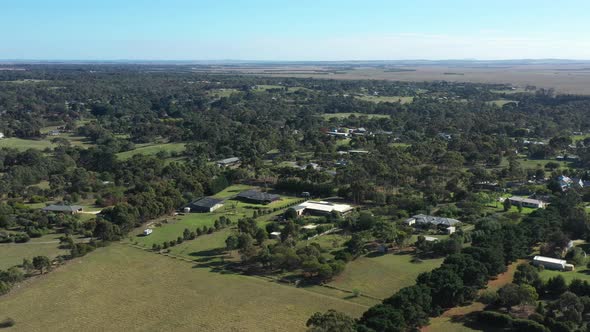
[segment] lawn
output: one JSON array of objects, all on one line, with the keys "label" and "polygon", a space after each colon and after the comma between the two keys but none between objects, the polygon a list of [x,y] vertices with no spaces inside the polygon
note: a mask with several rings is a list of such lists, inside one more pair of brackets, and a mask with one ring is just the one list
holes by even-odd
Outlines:
[{"label": "lawn", "polygon": [[164,151],[169,153],[173,152],[182,153],[185,149],[185,143],[167,143],[163,144],[153,144],[139,145],[136,149],[129,151],[122,152],[117,154],[118,159],[122,160],[126,160],[137,154],[150,155],[155,155],[160,152]]},{"label": "lawn", "polygon": [[59,235],[55,234],[49,234],[51,235],[46,235],[40,238],[34,238],[26,243],[22,243],[0,244],[0,269],[6,269],[13,266],[21,264],[24,258],[30,259],[35,256],[44,255],[53,258],[70,252],[67,250],[59,249],[59,240],[58,242]]},{"label": "lawn", "polygon": [[548,280],[549,278],[561,275],[568,283],[575,279],[579,279],[584,280],[590,282],[590,269],[588,269],[584,266],[576,266],[575,271],[559,271],[546,269],[540,272],[540,275],[543,280]]},{"label": "lawn", "polygon": [[426,260],[421,263],[411,263],[412,256],[407,254],[387,254],[375,257],[361,257],[347,264],[345,271],[333,281],[327,285],[351,291],[357,289],[363,294],[379,298],[386,298],[392,295],[401,288],[415,284],[416,277],[423,272],[430,271],[442,264],[443,258]]},{"label": "lawn", "polygon": [[377,103],[387,102],[394,103],[400,102],[401,104],[412,103],[414,98],[415,97],[391,96],[374,96],[365,95],[361,96],[356,96],[355,98],[366,101]]},{"label": "lawn", "polygon": [[371,119],[376,118],[389,118],[389,115],[381,114],[375,114],[355,113],[326,113],[321,116],[325,119],[331,119],[333,118],[338,119],[347,118],[351,116],[362,117],[360,116],[365,116]]},{"label": "lawn", "polygon": [[256,88],[256,90],[261,91],[265,91],[275,89],[284,89],[284,86],[280,85],[257,85]]},{"label": "lawn", "polygon": [[56,145],[52,143],[48,140],[33,140],[23,139],[12,137],[10,138],[6,138],[0,139],[0,148],[6,147],[7,148],[12,148],[17,149],[22,151],[30,149],[34,149],[43,150],[47,148],[54,148]]},{"label": "lawn", "polygon": [[496,100],[490,101],[489,103],[497,106],[500,107],[504,106],[506,104],[514,102],[517,103],[519,102],[517,101],[506,99],[498,99]]},{"label": "lawn", "polygon": [[17,323],[10,331],[75,331],[81,329],[94,331],[305,331],[305,322],[313,312],[335,309],[358,318],[368,307],[328,296],[255,278],[240,275],[215,273],[206,268],[193,267],[193,264],[119,244],[112,244],[33,281],[28,285],[0,298],[0,311],[3,317],[12,317]]}]

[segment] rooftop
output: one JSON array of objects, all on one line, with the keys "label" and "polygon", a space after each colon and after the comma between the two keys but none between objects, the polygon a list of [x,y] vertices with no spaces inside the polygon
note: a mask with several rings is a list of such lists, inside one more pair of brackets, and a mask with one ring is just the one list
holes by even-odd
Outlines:
[{"label": "rooftop", "polygon": [[450,218],[439,217],[420,214],[407,219],[406,222],[414,219],[417,224],[430,224],[439,225],[452,226],[460,222],[459,220]]},{"label": "rooftop", "polygon": [[204,197],[190,203],[189,206],[194,206],[198,207],[211,208],[218,204],[223,203],[223,200],[211,197]]},{"label": "rooftop", "polygon": [[43,211],[64,212],[74,212],[79,211],[83,209],[83,206],[71,205],[61,205],[53,204],[48,206],[47,206],[42,209]]},{"label": "rooftop", "polygon": [[329,202],[323,201],[307,201],[294,207],[295,210],[306,209],[325,212],[329,212],[336,211],[342,213],[348,212],[353,209],[351,205],[345,204],[337,204]]},{"label": "rooftop", "polygon": [[252,189],[239,193],[236,197],[241,198],[252,200],[259,201],[274,201],[280,199],[280,196],[275,194],[271,194]]},{"label": "rooftop", "polygon": [[538,261],[546,262],[550,263],[561,264],[566,264],[567,262],[568,261],[549,257],[541,256],[534,256],[533,260]]},{"label": "rooftop", "polygon": [[235,163],[240,161],[241,160],[237,157],[230,157],[232,158],[227,158],[216,161],[217,164],[222,164],[222,165]]}]

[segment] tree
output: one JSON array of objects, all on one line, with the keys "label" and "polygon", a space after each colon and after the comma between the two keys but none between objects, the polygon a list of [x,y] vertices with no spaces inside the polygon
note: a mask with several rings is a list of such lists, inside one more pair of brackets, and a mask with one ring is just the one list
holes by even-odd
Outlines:
[{"label": "tree", "polygon": [[285,219],[290,220],[298,219],[297,218],[297,213],[294,208],[290,208],[286,210],[284,214]]},{"label": "tree", "polygon": [[582,314],[584,311],[584,306],[579,298],[574,294],[570,292],[564,292],[559,298],[555,304],[557,308],[565,317],[568,321],[576,323],[580,323],[582,320]]},{"label": "tree", "polygon": [[226,249],[229,250],[234,250],[238,248],[238,245],[239,241],[237,236],[235,235],[231,235],[226,239],[225,244],[226,242]]},{"label": "tree", "polygon": [[518,265],[514,275],[514,283],[519,285],[526,284],[531,285],[537,288],[541,280],[540,279],[539,273],[537,268],[527,263],[523,263]]},{"label": "tree", "polygon": [[568,288],[565,280],[562,275],[558,275],[549,279],[546,286],[546,289],[549,294],[556,297],[561,295],[562,294],[567,291]]},{"label": "tree", "polygon": [[51,264],[51,263],[50,259],[46,256],[35,256],[32,261],[33,266],[37,271],[38,269],[42,275],[43,273],[44,268],[46,270],[50,268]]},{"label": "tree", "polygon": [[506,198],[503,203],[503,208],[504,212],[506,212],[510,210],[512,206],[510,199]]},{"label": "tree", "polygon": [[356,324],[354,319],[344,314],[331,309],[324,314],[317,312],[310,317],[306,324],[308,331],[313,332],[356,332]]}]

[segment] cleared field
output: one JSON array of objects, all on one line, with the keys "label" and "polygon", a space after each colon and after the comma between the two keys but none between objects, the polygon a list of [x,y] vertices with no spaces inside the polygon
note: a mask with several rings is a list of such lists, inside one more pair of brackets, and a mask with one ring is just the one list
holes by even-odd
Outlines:
[{"label": "cleared field", "polygon": [[387,298],[401,288],[415,284],[416,277],[423,272],[429,271],[437,267],[442,263],[443,259],[439,259],[425,260],[421,263],[411,263],[412,255],[387,254],[375,257],[361,257],[347,264],[345,271],[328,285],[351,291],[357,289],[363,294],[379,298]]},{"label": "cleared field", "polygon": [[331,113],[327,114],[322,114],[323,119],[330,119],[334,118],[338,119],[347,118],[353,115],[357,117],[364,116],[365,116],[371,119],[374,118],[389,118],[389,115],[381,114],[374,114],[354,113]]},{"label": "cleared field", "polygon": [[141,145],[135,149],[130,151],[122,152],[117,154],[118,159],[122,160],[126,160],[137,154],[150,155],[155,155],[160,152],[169,152],[167,153],[175,152],[180,153],[185,150],[185,143],[167,143],[163,144],[153,144]]},{"label": "cleared field", "polygon": [[7,148],[12,148],[24,151],[24,150],[33,149],[43,150],[47,148],[53,148],[57,146],[48,140],[29,140],[11,137],[12,138],[6,138],[0,139],[0,148],[6,147]]},{"label": "cleared field", "polygon": [[563,277],[568,283],[575,279],[579,279],[584,280],[590,282],[590,269],[588,269],[584,266],[576,266],[576,271],[571,271],[565,272],[546,269],[541,272],[540,271],[540,275],[543,280],[547,280],[552,277],[558,276],[559,275]]},{"label": "cleared field", "polygon": [[410,103],[413,102],[414,97],[391,96],[372,96],[367,95],[363,96],[356,96],[355,98],[371,102],[378,103],[386,102],[395,103],[399,102],[402,104]]},{"label": "cleared field", "polygon": [[32,238],[29,242],[25,243],[0,244],[0,269],[6,269],[13,266],[21,264],[24,258],[32,259],[32,257],[42,255],[54,258],[60,255],[69,253],[69,251],[58,248],[59,244],[58,235],[54,234],[46,235],[40,238]]},{"label": "cleared field", "polygon": [[[279,65],[256,68],[250,67],[243,67],[219,68],[210,71],[219,70],[256,75],[278,77],[295,77],[358,80],[358,79],[404,81],[412,82],[441,81],[510,84],[519,88],[515,90],[509,90],[513,93],[521,92],[528,85],[545,88],[553,88],[562,93],[590,94],[590,76],[588,70],[588,63],[579,63],[575,64],[515,64],[480,66],[476,64],[469,64],[454,66],[429,64],[420,65],[404,66],[402,71],[396,70],[392,71],[385,68],[373,67],[369,65],[351,68],[340,68],[336,66],[301,65],[294,68],[286,65]],[[459,73],[462,75],[449,75],[449,73]]]},{"label": "cleared field", "polygon": [[504,105],[512,102],[516,102],[517,101],[506,99],[499,99],[488,102],[499,107],[505,106]]},{"label": "cleared field", "polygon": [[76,331],[82,328],[91,331],[305,331],[305,321],[316,311],[324,311],[331,308],[358,317],[367,307],[327,296],[254,278],[231,274],[212,273],[208,268],[193,268],[191,264],[118,244],[114,244],[65,266],[0,299],[0,312],[5,316],[15,318],[16,324],[10,331]]}]

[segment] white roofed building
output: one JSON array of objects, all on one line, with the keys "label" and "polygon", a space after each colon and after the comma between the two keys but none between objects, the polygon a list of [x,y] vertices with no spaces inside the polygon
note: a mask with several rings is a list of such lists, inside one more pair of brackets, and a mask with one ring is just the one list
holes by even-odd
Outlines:
[{"label": "white roofed building", "polygon": [[328,214],[334,212],[338,212],[342,214],[345,214],[352,211],[353,207],[347,204],[337,204],[329,202],[323,201],[307,201],[292,208],[297,212],[298,217],[305,213],[316,214]]}]

